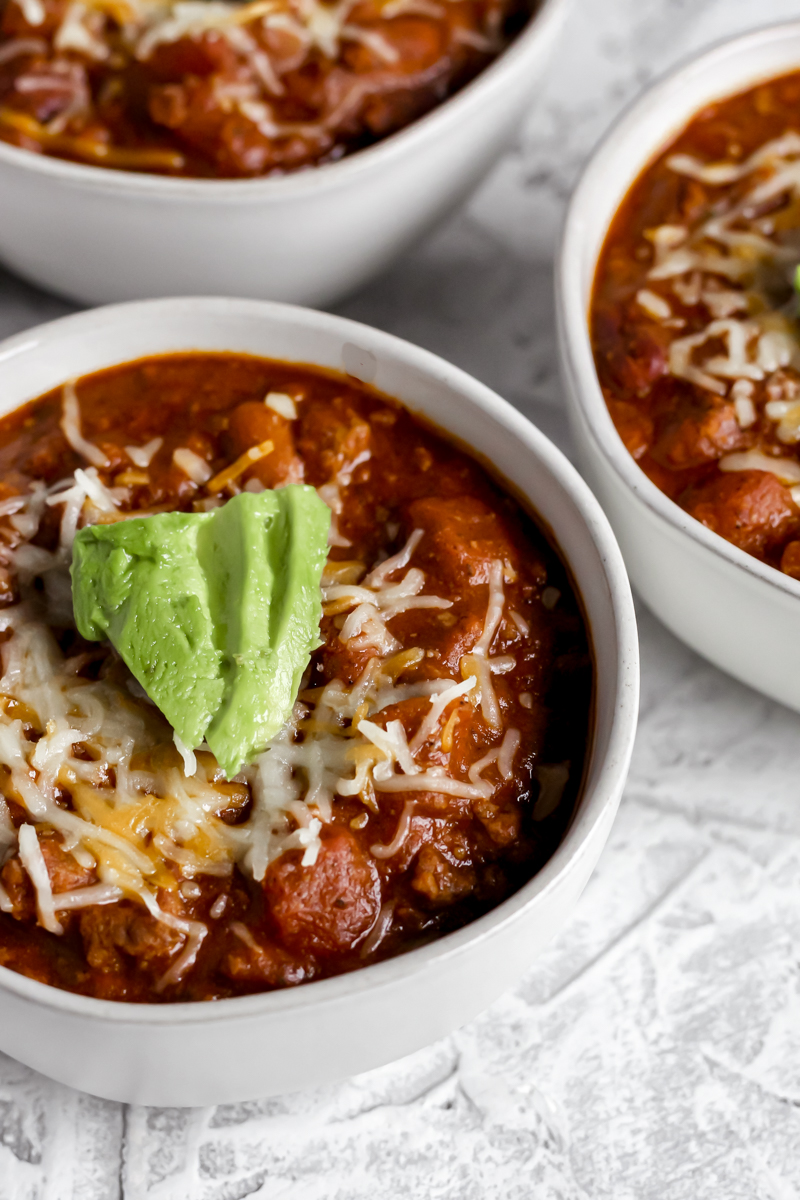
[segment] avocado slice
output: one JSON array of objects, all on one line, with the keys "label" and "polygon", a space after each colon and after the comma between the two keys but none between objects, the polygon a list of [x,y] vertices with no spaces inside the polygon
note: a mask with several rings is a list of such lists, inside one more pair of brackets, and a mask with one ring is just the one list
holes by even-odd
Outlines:
[{"label": "avocado slice", "polygon": [[141,685],[189,749],[205,740],[229,779],[263,750],[288,719],[312,651],[320,644],[321,576],[326,559],[330,511],[311,486],[291,485],[279,490],[240,494],[208,513],[164,513],[81,529],[75,539],[71,572],[74,614],[79,632],[89,640],[109,639]]}]

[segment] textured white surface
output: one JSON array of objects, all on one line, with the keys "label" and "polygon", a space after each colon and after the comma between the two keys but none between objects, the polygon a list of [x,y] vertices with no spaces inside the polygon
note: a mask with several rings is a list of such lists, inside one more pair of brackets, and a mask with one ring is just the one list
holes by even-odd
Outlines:
[{"label": "textured white surface", "polygon": [[[354,1200],[798,1200],[800,1183],[800,719],[707,667],[642,612],[643,691],[640,733],[627,794],[608,847],[574,920],[517,988],[473,1025],[406,1061],[321,1091],[213,1110],[126,1109],[68,1091],[0,1056],[0,1200]],[[569,450],[556,373],[550,282],[553,245],[566,196],[585,156],[619,108],[654,76],[684,55],[729,32],[800,14],[799,0],[578,0],[545,99],[518,144],[464,212],[383,280],[342,307],[344,312],[431,347],[498,389]],[[0,335],[67,311],[63,305],[0,273]]]}]

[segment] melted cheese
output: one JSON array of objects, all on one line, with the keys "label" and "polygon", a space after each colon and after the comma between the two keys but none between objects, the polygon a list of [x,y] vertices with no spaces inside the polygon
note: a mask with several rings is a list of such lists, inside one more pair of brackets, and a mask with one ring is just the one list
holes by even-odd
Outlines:
[{"label": "melted cheese", "polygon": [[[503,562],[491,564],[487,612],[471,661],[483,666],[463,679],[437,678],[404,683],[402,673],[420,662],[424,653],[416,646],[403,651],[385,623],[410,608],[449,609],[451,602],[425,593],[425,574],[410,561],[424,534],[416,529],[401,550],[366,573],[358,562],[330,564],[325,576],[324,603],[345,617],[341,635],[351,646],[376,631],[372,654],[360,678],[351,687],[337,679],[297,700],[291,720],[240,778],[250,788],[251,806],[247,821],[228,825],[221,816],[235,800],[218,784],[221,777],[210,753],[165,744],[163,720],[154,708],[105,679],[89,682],[78,675],[82,660],[65,660],[40,609],[22,603],[0,612],[2,667],[0,693],[16,702],[0,707],[0,762],[8,771],[7,793],[25,809],[28,819],[15,834],[4,803],[0,807],[0,840],[6,849],[17,840],[20,857],[36,889],[38,921],[55,934],[62,929],[56,914],[133,897],[177,935],[173,961],[159,986],[175,983],[191,968],[208,930],[204,923],[175,916],[158,903],[159,889],[176,890],[200,874],[228,877],[237,866],[256,881],[263,880],[270,863],[289,849],[300,849],[306,866],[317,861],[322,824],[331,820],[335,796],[360,796],[367,808],[377,808],[380,793],[436,793],[458,805],[490,797],[496,786],[481,775],[494,762],[501,781],[509,778],[520,735],[512,729],[464,779],[454,778],[445,766],[425,764],[428,744],[439,739],[441,720],[480,689],[480,702],[492,713],[491,673],[513,668],[511,656],[488,657],[504,613]],[[28,496],[12,497],[0,512],[0,520],[25,519],[33,535],[47,505],[62,506],[61,546],[55,555],[24,543],[13,552],[18,562],[27,550],[32,571],[44,572],[46,603],[60,602],[58,580],[68,583],[69,548],[79,521],[94,513],[116,514],[123,496],[89,467],[47,489],[37,484]],[[40,828],[53,829],[80,865],[96,872],[98,882],[54,895],[38,837]],[[379,721],[384,709],[414,699],[428,699],[430,705],[410,743],[400,720]],[[407,836],[416,800],[407,799],[393,840],[374,849],[379,858],[397,853]],[[21,714],[38,729],[38,740],[27,738]],[[73,799],[70,811],[58,803],[65,788]],[[3,892],[0,908],[10,904]]]}]

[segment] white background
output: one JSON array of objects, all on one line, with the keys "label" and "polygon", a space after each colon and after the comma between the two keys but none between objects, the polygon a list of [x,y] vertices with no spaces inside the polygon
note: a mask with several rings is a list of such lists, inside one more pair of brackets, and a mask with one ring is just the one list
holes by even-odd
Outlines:
[{"label": "white background", "polygon": [[[573,921],[519,986],[470,1027],[410,1059],[327,1090],[209,1110],[128,1109],[58,1087],[0,1055],[0,1200],[360,1200],[800,1200],[800,718],[728,679],[689,653],[642,610],[643,692],[639,737],[627,792],[607,850]],[[566,199],[586,156],[616,113],[658,74],[697,48],[738,30],[800,15],[800,0],[577,0],[545,93],[511,152],[466,208],[420,249],[340,310],[427,346],[462,366],[505,395],[570,452],[556,368],[551,291],[552,255]],[[69,310],[67,306],[0,272],[0,336]]]}]

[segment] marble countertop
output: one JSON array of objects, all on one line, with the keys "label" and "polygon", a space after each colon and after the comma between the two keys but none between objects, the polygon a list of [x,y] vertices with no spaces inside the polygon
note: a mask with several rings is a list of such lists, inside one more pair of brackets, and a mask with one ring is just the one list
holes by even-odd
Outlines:
[{"label": "marble countertop", "polygon": [[[326,1089],[215,1109],[144,1109],[105,1102],[63,1088],[0,1055],[0,1200],[431,1200],[799,1200],[800,1174],[800,718],[720,674],[674,640],[645,610],[640,610],[643,670],[640,728],[629,784],[609,843],[572,921],[519,985],[474,1023],[407,1060]],[[552,251],[566,200],[586,155],[621,107],[658,74],[694,50],[736,30],[800,15],[798,0],[577,0],[545,91],[515,146],[464,209],[381,280],[341,307],[344,313],[416,341],[462,366],[506,396],[570,454],[557,373],[551,291]],[[0,337],[69,310],[67,305],[0,272]]]}]

